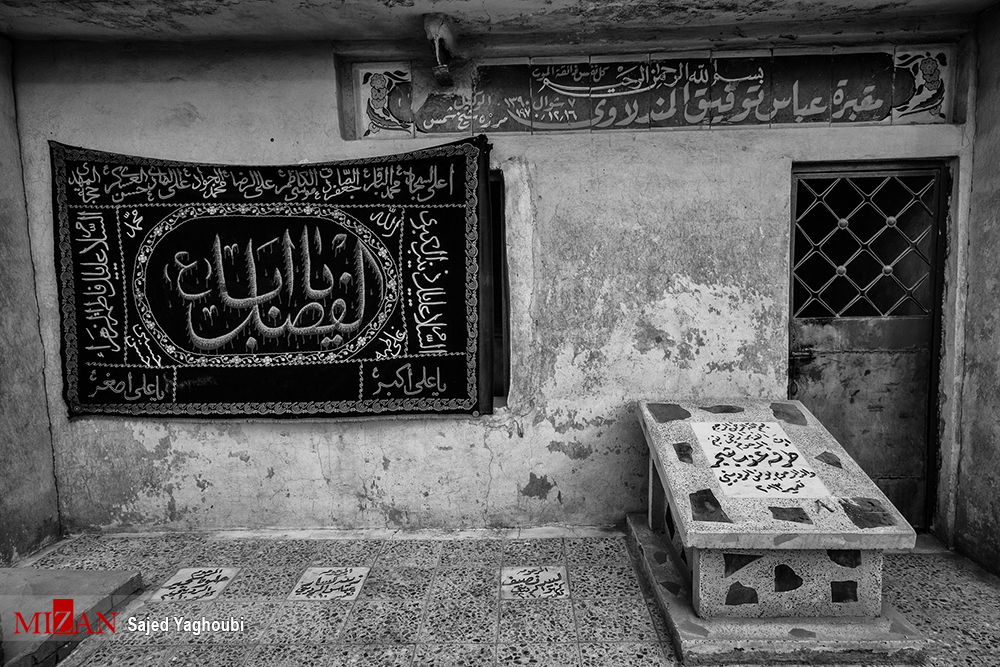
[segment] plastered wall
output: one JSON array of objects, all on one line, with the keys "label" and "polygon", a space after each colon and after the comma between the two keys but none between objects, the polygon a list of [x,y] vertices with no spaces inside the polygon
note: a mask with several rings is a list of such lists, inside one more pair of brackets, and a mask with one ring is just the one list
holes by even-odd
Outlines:
[{"label": "plastered wall", "polygon": [[978,97],[976,123],[976,153],[973,175],[969,237],[969,302],[978,305],[969,311],[966,333],[967,350],[962,418],[962,448],[959,462],[956,522],[956,546],[993,571],[1000,572],[1000,420],[997,416],[1000,411],[1000,314],[997,310],[1000,293],[1000,159],[1000,6],[980,16],[979,29],[980,58],[978,72]]},{"label": "plastered wall", "polygon": [[646,449],[632,406],[641,398],[726,395],[785,396],[786,383],[790,170],[793,161],[971,156],[962,126],[931,126],[494,136],[493,165],[506,173],[511,303],[512,388],[507,407],[484,418],[344,423],[67,419],[61,396],[57,299],[52,243],[48,139],[97,149],[164,158],[233,163],[294,163],[398,152],[436,143],[432,140],[344,142],[339,136],[334,57],[328,45],[251,47],[198,45],[115,47],[61,43],[20,45],[16,78],[31,233],[61,509],[67,528],[204,527],[437,527],[612,523],[645,506]]},{"label": "plastered wall", "polygon": [[44,364],[29,242],[11,73],[11,44],[0,37],[0,180],[3,184],[0,194],[0,340],[4,346],[0,358],[0,510],[0,568],[27,554],[58,534],[59,527],[53,471],[53,459],[42,373]]}]

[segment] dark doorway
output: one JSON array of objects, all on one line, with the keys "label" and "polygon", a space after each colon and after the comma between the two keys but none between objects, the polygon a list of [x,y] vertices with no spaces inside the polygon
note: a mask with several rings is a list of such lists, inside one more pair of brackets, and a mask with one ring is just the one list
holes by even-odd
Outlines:
[{"label": "dark doorway", "polygon": [[948,174],[944,163],[804,165],[793,168],[792,210],[793,214],[789,384],[789,397],[802,401],[826,426],[917,530],[929,528],[938,442],[938,373],[943,256]]}]

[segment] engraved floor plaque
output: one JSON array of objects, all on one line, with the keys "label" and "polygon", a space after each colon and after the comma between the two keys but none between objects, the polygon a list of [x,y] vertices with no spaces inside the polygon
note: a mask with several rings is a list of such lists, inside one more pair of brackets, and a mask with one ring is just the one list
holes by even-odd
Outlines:
[{"label": "engraved floor plaque", "polygon": [[511,599],[568,598],[569,594],[566,567],[540,567],[506,567],[501,570],[501,599]]},{"label": "engraved floor plaque", "polygon": [[311,567],[306,570],[289,596],[288,600],[355,600],[360,592],[370,568],[366,567]]},{"label": "engraved floor plaque", "polygon": [[160,601],[184,601],[207,600],[215,599],[235,576],[240,568],[182,568],[157,591],[152,595],[151,600]]}]

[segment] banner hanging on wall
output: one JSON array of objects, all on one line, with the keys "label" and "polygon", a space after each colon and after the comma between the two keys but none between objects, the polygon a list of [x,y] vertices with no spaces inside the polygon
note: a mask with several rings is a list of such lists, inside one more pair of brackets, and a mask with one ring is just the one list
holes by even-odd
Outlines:
[{"label": "banner hanging on wall", "polygon": [[490,254],[482,252],[488,236],[488,142],[481,137],[395,156],[293,166],[230,166],[167,161],[100,152],[51,143],[57,272],[60,292],[64,393],[71,416],[90,414],[188,416],[362,416],[378,414],[477,414],[491,411],[491,372],[492,296],[484,287]]}]

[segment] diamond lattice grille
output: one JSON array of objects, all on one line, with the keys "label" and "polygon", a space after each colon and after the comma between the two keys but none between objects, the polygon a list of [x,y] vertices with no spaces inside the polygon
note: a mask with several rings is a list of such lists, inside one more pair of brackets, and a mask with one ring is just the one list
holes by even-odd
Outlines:
[{"label": "diamond lattice grille", "polygon": [[932,256],[934,222],[935,182],[934,173],[896,175],[818,176],[801,175],[796,183],[795,222],[793,245],[793,313],[796,318],[922,316],[932,312]]}]

